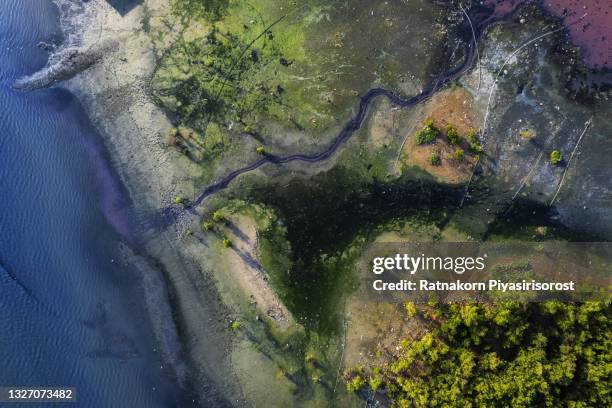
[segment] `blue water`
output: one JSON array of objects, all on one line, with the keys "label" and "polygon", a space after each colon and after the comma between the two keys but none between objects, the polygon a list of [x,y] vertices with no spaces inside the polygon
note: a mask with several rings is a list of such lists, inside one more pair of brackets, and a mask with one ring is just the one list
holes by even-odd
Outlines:
[{"label": "blue water", "polygon": [[109,219],[120,220],[124,199],[118,196],[122,189],[105,161],[106,153],[100,139],[76,99],[66,90],[53,89],[27,93],[16,92],[9,86],[15,78],[35,71],[45,64],[48,54],[35,46],[41,40],[51,41],[61,39],[57,11],[51,0],[1,0],[0,5],[0,386],[76,386],[79,407],[166,407],[176,405],[175,381],[161,360],[146,310],[140,280],[134,269],[118,260],[118,242],[124,238],[125,225],[110,225]]}]

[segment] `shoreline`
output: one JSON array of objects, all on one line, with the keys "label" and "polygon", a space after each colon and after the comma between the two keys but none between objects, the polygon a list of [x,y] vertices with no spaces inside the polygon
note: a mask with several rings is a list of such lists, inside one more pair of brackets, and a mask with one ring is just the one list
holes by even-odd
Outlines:
[{"label": "shoreline", "polygon": [[[202,271],[208,259],[197,259],[197,252],[201,255],[207,243],[185,243],[185,233],[198,219],[187,211],[182,211],[176,223],[161,231],[156,229],[152,218],[161,209],[170,207],[178,194],[195,198],[198,193],[192,180],[200,175],[202,169],[168,146],[163,141],[171,126],[162,110],[152,103],[146,91],[146,82],[154,66],[155,56],[147,36],[139,30],[141,7],[121,17],[103,1],[93,0],[85,5],[91,8],[83,18],[99,22],[99,26],[81,21],[75,24],[83,30],[79,38],[83,46],[107,37],[123,36],[120,49],[107,56],[103,61],[64,84],[82,103],[90,119],[99,132],[109,153],[111,164],[129,193],[133,215],[138,225],[132,232],[137,237],[137,251],[125,250],[125,258],[148,279],[155,273],[164,288],[157,287],[155,282],[144,282],[147,304],[159,340],[164,338],[179,345],[176,350],[167,350],[165,354],[178,374],[181,370],[181,360],[185,359],[193,375],[185,379],[188,388],[193,388],[200,397],[210,396],[212,387],[216,404],[222,404],[244,393],[231,360],[232,352],[237,346],[228,333],[229,312],[219,300],[214,278]],[[168,299],[169,309],[153,311],[160,302],[159,295]],[[177,327],[169,329],[175,334],[163,332],[169,325],[164,323],[170,321]],[[163,7],[164,0],[150,1],[155,7]],[[223,173],[226,168],[218,168],[217,173]]]},{"label": "shoreline", "polygon": [[[200,403],[226,404],[231,396],[240,395],[233,385],[231,367],[226,357],[228,353],[227,312],[216,300],[214,286],[208,284],[199,267],[179,246],[182,232],[194,221],[185,216],[173,227],[158,231],[150,221],[156,211],[169,205],[177,193],[186,194],[194,187],[184,174],[197,174],[198,168],[177,152],[164,146],[160,133],[172,127],[164,114],[149,100],[143,85],[153,66],[153,51],[146,37],[138,30],[140,7],[122,17],[104,1],[92,0],[79,9],[60,10],[60,20],[66,41],[60,48],[75,46],[86,47],[106,38],[123,37],[122,46],[97,64],[61,85],[79,100],[109,153],[111,166],[128,193],[131,217],[135,217],[137,226],[130,231],[135,243],[126,242],[122,252],[127,262],[138,271],[145,296],[144,300],[159,344],[180,385],[190,394],[191,389]],[[184,396],[185,402],[192,402],[193,396]],[[156,1],[159,6],[163,6],[164,1]]]}]

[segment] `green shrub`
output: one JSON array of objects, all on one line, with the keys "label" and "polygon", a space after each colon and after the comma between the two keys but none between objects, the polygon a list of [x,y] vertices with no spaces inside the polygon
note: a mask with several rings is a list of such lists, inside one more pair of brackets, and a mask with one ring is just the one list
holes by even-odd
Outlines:
[{"label": "green shrub", "polygon": [[461,139],[457,131],[452,125],[448,125],[447,128],[447,136],[449,140],[450,143],[456,145],[460,143]]},{"label": "green shrub", "polygon": [[524,139],[533,139],[535,136],[535,131],[532,129],[524,129],[519,132],[519,136]]},{"label": "green shrub", "polygon": [[236,331],[240,329],[241,327],[241,323],[239,321],[235,320],[230,324],[230,328],[232,331]]},{"label": "green shrub", "polygon": [[476,143],[470,144],[470,151],[475,154],[479,154],[483,152],[483,148],[482,144],[478,142],[479,143]]},{"label": "green shrub", "polygon": [[205,221],[201,223],[201,226],[203,231],[207,231],[211,230],[213,226],[212,223]]},{"label": "green shrub", "polygon": [[176,195],[174,200],[177,205],[180,205],[184,203],[184,198],[182,196],[178,195]]},{"label": "green shrub", "polygon": [[355,375],[352,379],[347,382],[347,390],[350,392],[355,392],[359,390],[365,386],[366,384],[366,380],[362,377],[359,375]]},{"label": "green shrub", "polygon": [[261,146],[259,146],[256,148],[256,152],[261,155],[265,155],[266,153],[265,147]]},{"label": "green shrub", "polygon": [[220,211],[214,211],[212,215],[212,220],[215,222],[219,222],[223,221],[225,217],[224,216]]},{"label": "green shrub", "polygon": [[408,317],[413,317],[416,315],[417,311],[416,307],[414,303],[415,302],[407,301],[404,304],[404,306],[406,313]]},{"label": "green shrub", "polygon": [[429,158],[429,163],[434,166],[437,166],[441,164],[441,159],[440,155],[436,153],[432,153],[430,157]]},{"label": "green shrub", "polygon": [[465,153],[463,149],[457,149],[456,151],[450,154],[451,159],[458,161],[460,161],[464,159]]},{"label": "green shrub", "polygon": [[434,141],[438,137],[439,133],[439,129],[435,127],[432,120],[426,121],[424,126],[416,135],[416,143],[420,145],[430,143]]},{"label": "green shrub", "polygon": [[483,149],[482,143],[479,140],[475,132],[471,130],[468,134],[468,139],[471,152],[478,154],[482,153]]},{"label": "green shrub", "polygon": [[232,243],[230,239],[226,238],[224,238],[223,241],[223,245],[225,248],[229,248],[232,247]]},{"label": "green shrub", "polygon": [[306,353],[304,358],[305,362],[311,362],[315,360],[315,356],[314,352],[310,351]]},{"label": "green shrub", "polygon": [[557,150],[553,150],[550,155],[550,161],[552,165],[558,165],[559,163],[563,161],[563,155],[561,151]]},{"label": "green shrub", "polygon": [[378,390],[382,384],[382,379],[380,375],[376,375],[372,377],[371,377],[369,381],[370,388],[374,391]]}]

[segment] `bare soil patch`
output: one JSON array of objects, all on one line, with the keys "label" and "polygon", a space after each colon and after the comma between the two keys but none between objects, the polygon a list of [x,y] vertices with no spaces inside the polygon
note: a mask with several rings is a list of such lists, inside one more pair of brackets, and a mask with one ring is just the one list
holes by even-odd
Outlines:
[{"label": "bare soil patch", "polygon": [[[467,135],[470,131],[477,129],[477,121],[473,106],[473,99],[471,95],[460,87],[439,92],[426,104],[419,119],[423,124],[428,120],[432,120],[441,133],[439,137],[432,143],[421,145],[416,144],[416,134],[423,126],[416,126],[412,134],[408,135],[402,152],[401,161],[404,166],[408,167],[415,166],[420,168],[435,177],[440,181],[453,184],[460,184],[468,181],[471,175],[472,169],[477,160],[476,156],[470,153]],[[457,145],[451,144],[446,135],[446,129],[449,125],[453,126],[462,138],[461,142]],[[452,156],[458,149],[462,149],[465,153],[462,159],[457,159]],[[439,155],[440,163],[436,165],[430,162],[431,155]]]},{"label": "bare soil patch", "polygon": [[256,226],[253,220],[245,216],[232,216],[229,220],[229,227],[225,228],[225,235],[232,241],[232,247],[224,249],[225,253],[223,255],[225,265],[224,270],[258,309],[268,317],[284,328],[291,326],[295,323],[292,315],[276,295],[269,282],[266,274],[259,262],[257,244],[258,240]]}]

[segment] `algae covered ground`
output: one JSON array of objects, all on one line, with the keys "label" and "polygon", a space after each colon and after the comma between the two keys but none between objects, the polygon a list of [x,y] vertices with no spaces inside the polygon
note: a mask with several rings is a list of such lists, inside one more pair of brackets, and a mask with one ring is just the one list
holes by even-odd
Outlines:
[{"label": "algae covered ground", "polygon": [[375,86],[393,89],[406,96],[418,93],[424,85],[439,76],[442,70],[439,61],[449,61],[453,64],[462,59],[462,49],[454,38],[449,40],[449,32],[456,23],[447,10],[426,3],[374,1],[334,3],[321,1],[291,2],[263,1],[219,1],[211,5],[206,2],[170,1],[170,12],[163,14],[145,14],[143,24],[156,48],[158,63],[151,80],[152,95],[168,113],[175,126],[166,139],[207,169],[210,178],[227,159],[240,157],[247,162],[257,157],[257,151],[279,154],[294,152],[300,146],[304,152],[316,151],[333,136],[359,102],[360,95]]},{"label": "algae covered ground", "polygon": [[[563,34],[563,26],[532,3],[508,12],[475,2],[361,1],[171,0],[163,13],[143,12],[142,25],[154,45],[157,65],[150,79],[150,93],[174,126],[161,136],[169,149],[177,149],[204,170],[192,183],[203,191],[202,200],[180,197],[169,207],[197,215],[197,223],[184,230],[185,240],[233,314],[227,325],[234,341],[231,360],[248,406],[390,406],[549,405],[568,400],[575,406],[605,405],[611,398],[601,385],[609,382],[609,302],[576,304],[479,303],[445,304],[371,304],[358,297],[365,252],[379,242],[540,242],[605,241],[612,236],[605,198],[612,198],[610,182],[604,178],[608,141],[609,87],[589,88],[591,93],[576,92],[573,74],[587,70],[575,55],[576,51]],[[369,99],[365,108],[363,96],[376,87],[392,91],[392,97]],[[333,144],[347,127],[352,133],[327,156],[312,158]],[[406,108],[394,99],[416,97],[428,88],[432,95]],[[462,75],[439,87],[440,81],[463,66]],[[570,167],[580,147],[589,157]],[[287,163],[280,159],[302,154],[308,159]],[[360,107],[365,109],[362,122],[350,122]],[[262,391],[277,382],[274,392]]]}]

